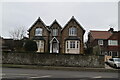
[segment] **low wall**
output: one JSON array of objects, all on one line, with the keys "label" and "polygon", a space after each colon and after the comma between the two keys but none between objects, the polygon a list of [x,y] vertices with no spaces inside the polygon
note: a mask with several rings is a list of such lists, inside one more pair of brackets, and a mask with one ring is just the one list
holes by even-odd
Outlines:
[{"label": "low wall", "polygon": [[104,57],[102,56],[87,56],[79,55],[63,54],[46,54],[30,53],[3,53],[2,56],[2,63],[5,64],[21,64],[36,65],[51,66],[70,66],[79,67],[77,66],[82,67],[86,67],[90,68],[88,67],[103,68],[104,66]]}]

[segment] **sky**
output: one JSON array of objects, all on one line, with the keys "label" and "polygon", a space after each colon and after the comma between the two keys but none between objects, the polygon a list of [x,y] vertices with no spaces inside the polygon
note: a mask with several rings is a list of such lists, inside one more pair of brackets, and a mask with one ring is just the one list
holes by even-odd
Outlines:
[{"label": "sky", "polygon": [[0,33],[2,33],[0,36],[4,37],[5,38],[9,38],[10,36],[9,32],[13,30],[17,27],[21,27],[22,26],[26,28],[27,31],[37,19],[39,16],[47,26],[51,25],[54,20],[56,19],[61,26],[64,27],[67,22],[69,21],[72,16],[74,16],[76,19],[82,26],[86,31],[84,37],[85,42],[87,39],[87,35],[90,30],[103,30],[107,31],[111,26],[112,28],[113,26],[114,30],[118,30],[118,2],[97,2],[91,1],[93,2],[3,2],[2,5],[2,30]]}]

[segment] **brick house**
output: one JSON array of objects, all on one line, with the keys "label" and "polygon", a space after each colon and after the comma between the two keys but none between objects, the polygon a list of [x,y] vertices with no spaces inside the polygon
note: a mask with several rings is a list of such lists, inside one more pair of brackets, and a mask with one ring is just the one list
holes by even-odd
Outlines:
[{"label": "brick house", "polygon": [[30,28],[28,31],[29,33],[29,39],[31,39],[35,41],[36,41],[38,47],[38,51],[36,52],[44,52],[57,53],[78,54],[83,54],[83,46],[84,48],[83,41],[84,43],[83,39],[85,31],[79,23],[74,17],[73,15],[72,17],[63,28],[61,25],[56,21],[58,20],[54,20],[52,24],[50,26],[46,26],[44,22],[39,18],[35,21],[35,22]]},{"label": "brick house", "polygon": [[88,47],[93,47],[93,49],[97,46],[98,46],[100,51],[100,55],[117,56],[119,56],[120,55],[119,50],[119,42],[118,44],[119,38],[118,40],[119,36],[118,38],[119,34],[119,32],[118,31],[114,31],[114,30],[115,29],[111,28],[107,31],[95,31],[91,30],[88,35],[88,39],[87,44],[88,42]]},{"label": "brick house", "polygon": [[50,32],[49,27],[45,25],[43,21],[39,18],[38,18],[36,22],[35,20],[35,23],[31,26],[33,27],[30,27],[29,31],[28,29],[29,33],[29,39],[31,39],[35,41],[36,41],[38,49],[37,53],[38,52],[47,52],[49,48],[48,46],[49,46],[48,42],[49,44],[49,36]]},{"label": "brick house", "polygon": [[14,49],[14,40],[12,39],[5,39],[1,37],[0,38],[0,42],[2,46],[2,48],[1,46],[2,51],[7,52],[13,51]]},{"label": "brick house", "polygon": [[61,42],[62,50],[61,49],[62,53],[74,53],[78,54],[79,53],[83,53],[83,45],[84,47],[83,43],[83,39],[85,31],[79,23],[78,21],[77,23],[77,21],[73,16],[67,23],[62,30],[62,44]]},{"label": "brick house", "polygon": [[119,55],[120,53],[120,31],[118,31],[118,45]]}]

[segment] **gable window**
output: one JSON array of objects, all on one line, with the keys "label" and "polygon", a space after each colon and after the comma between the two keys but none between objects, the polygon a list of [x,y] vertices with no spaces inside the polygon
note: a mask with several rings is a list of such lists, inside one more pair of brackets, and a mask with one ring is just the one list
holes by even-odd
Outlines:
[{"label": "gable window", "polygon": [[77,34],[77,29],[75,27],[71,27],[70,29],[69,27],[69,36],[76,36]]},{"label": "gable window", "polygon": [[42,36],[42,30],[43,32],[42,28],[36,28],[35,32],[35,36]]},{"label": "gable window", "polygon": [[103,40],[98,40],[98,45],[103,45]]},{"label": "gable window", "polygon": [[58,36],[58,29],[53,29],[53,36]]},{"label": "gable window", "polygon": [[108,40],[108,45],[117,46],[118,45],[118,41],[116,40]]}]

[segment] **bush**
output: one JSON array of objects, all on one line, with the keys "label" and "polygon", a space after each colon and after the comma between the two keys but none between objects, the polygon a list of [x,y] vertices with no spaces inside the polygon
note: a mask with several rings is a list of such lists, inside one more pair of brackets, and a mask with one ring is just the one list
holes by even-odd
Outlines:
[{"label": "bush", "polygon": [[86,55],[94,55],[93,52],[93,48],[91,47],[87,48],[86,48],[84,52],[85,52]]},{"label": "bush", "polygon": [[28,39],[25,43],[24,47],[25,51],[31,51],[29,52],[33,51],[37,51],[38,49],[37,50],[37,45],[35,41],[29,40]]}]

